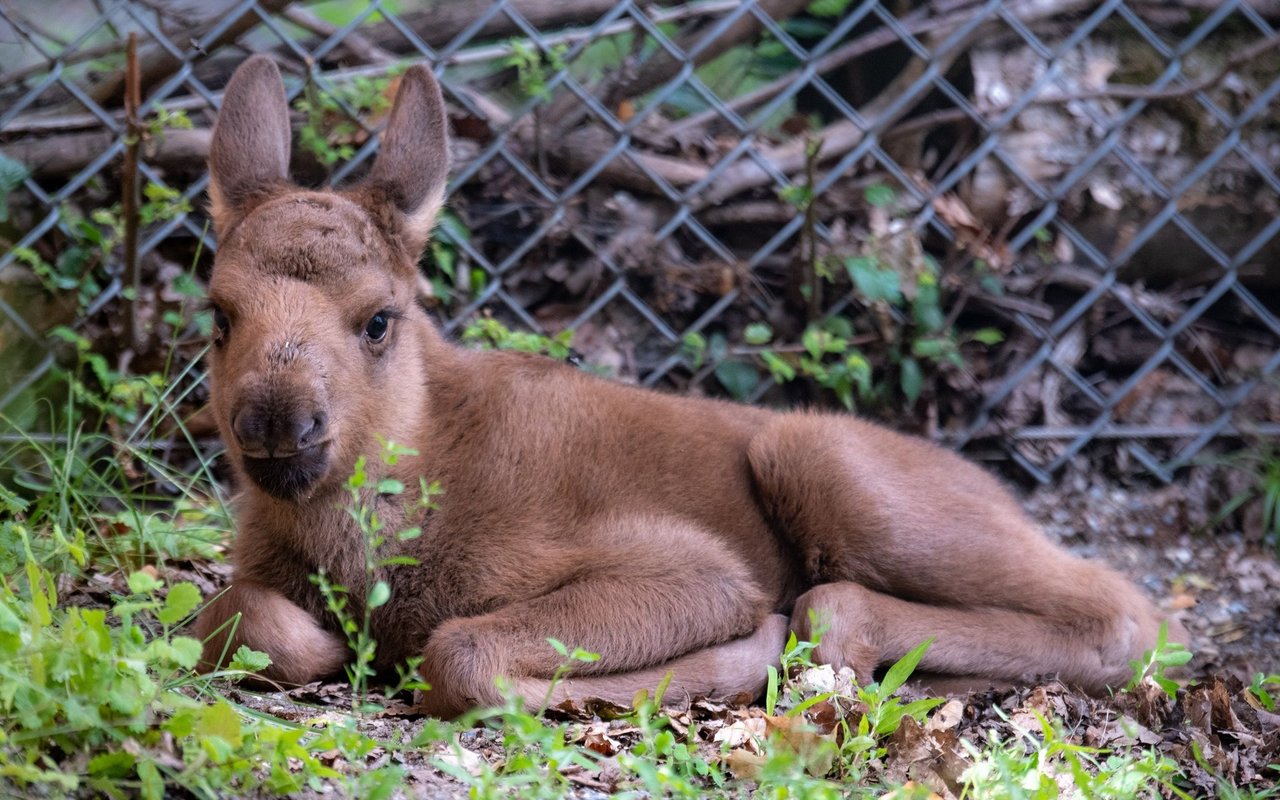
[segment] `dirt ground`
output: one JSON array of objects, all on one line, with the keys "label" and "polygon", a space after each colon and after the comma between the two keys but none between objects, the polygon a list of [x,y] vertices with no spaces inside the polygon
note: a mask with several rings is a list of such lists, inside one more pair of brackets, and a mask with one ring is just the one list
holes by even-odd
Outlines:
[{"label": "dirt ground", "polygon": [[1280,557],[1226,525],[1209,530],[1215,510],[1204,499],[1211,494],[1195,480],[1157,489],[1126,489],[1097,478],[1078,474],[1053,487],[1042,488],[1026,498],[1025,507],[1043,525],[1047,533],[1082,556],[1103,560],[1129,575],[1165,610],[1175,614],[1192,636],[1191,649],[1197,654],[1190,666],[1195,674],[1232,675],[1247,683],[1255,672],[1280,673]]}]

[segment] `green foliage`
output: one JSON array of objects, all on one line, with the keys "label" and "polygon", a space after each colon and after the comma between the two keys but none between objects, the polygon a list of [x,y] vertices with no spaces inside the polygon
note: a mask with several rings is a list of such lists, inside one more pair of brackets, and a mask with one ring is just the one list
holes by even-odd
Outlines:
[{"label": "green foliage", "polygon": [[1267,687],[1271,686],[1280,689],[1280,674],[1266,675],[1260,672],[1254,675],[1250,685],[1249,690],[1268,711],[1275,711],[1278,704],[1277,699]]},{"label": "green foliage", "polygon": [[463,343],[483,349],[510,350],[545,355],[558,360],[566,359],[571,355],[572,330],[565,330],[551,337],[539,334],[511,330],[500,321],[490,316],[482,316],[474,319],[464,328],[461,338]]},{"label": "green foliage", "polygon": [[1071,743],[1065,739],[1059,725],[1032,711],[1040,725],[1040,740],[1030,731],[1020,731],[1020,741],[1001,742],[993,731],[984,751],[963,738],[961,744],[974,761],[961,776],[964,786],[963,798],[992,798],[996,800],[1050,800],[1062,796],[1064,782],[1073,788],[1073,796],[1084,798],[1189,797],[1174,784],[1178,769],[1172,760],[1152,752],[1136,757],[1109,755],[1105,751]]},{"label": "green foliage", "polygon": [[181,692],[201,654],[201,642],[177,632],[202,600],[194,584],[179,581],[162,594],[164,582],[142,570],[128,575],[129,595],[118,598],[108,610],[60,606],[54,575],[39,566],[33,553],[24,568],[25,587],[15,588],[18,578],[0,583],[0,765],[0,786],[59,795],[79,791],[114,793],[129,786],[146,799],[166,796],[165,784],[175,784],[198,796],[213,797],[223,792],[281,785],[279,768],[264,779],[254,765],[260,760],[284,767],[287,758],[307,759],[322,771],[314,757],[297,746],[298,737],[265,725],[246,738],[239,717],[224,699],[207,706]]},{"label": "green foliage", "polygon": [[1248,476],[1251,484],[1228,500],[1215,515],[1211,524],[1216,526],[1246,504],[1256,501],[1261,503],[1261,522],[1263,538],[1270,541],[1277,554],[1280,555],[1280,448],[1270,444],[1264,444],[1252,450],[1241,451],[1221,458],[1217,463]]},{"label": "green foliage", "polygon": [[392,99],[389,95],[392,80],[407,67],[397,66],[378,76],[359,76],[347,82],[321,87],[310,81],[302,94],[294,102],[294,108],[305,116],[305,121],[298,131],[299,146],[311,153],[326,167],[332,167],[353,157],[358,146],[363,143],[366,133],[359,120],[380,117],[389,112]]},{"label": "green foliage", "polygon": [[1155,647],[1145,652],[1142,659],[1133,660],[1129,663],[1133,673],[1130,682],[1123,688],[1131,690],[1148,678],[1161,688],[1170,699],[1175,698],[1178,685],[1175,681],[1167,677],[1165,673],[1167,669],[1185,665],[1194,655],[1180,643],[1168,641],[1168,623],[1162,623],[1158,631]]},{"label": "green foliage", "polygon": [[445,209],[439,213],[436,226],[424,259],[434,298],[445,305],[451,305],[458,299],[465,299],[484,288],[487,281],[487,273],[478,268],[469,270],[463,260],[463,251],[461,245],[470,240],[470,230],[451,210]]},{"label": "green foliage", "polygon": [[22,185],[30,173],[26,165],[0,152],[0,223],[8,222],[10,211],[8,201],[8,196]]},{"label": "green foliage", "polygon": [[[352,609],[350,588],[331,582],[323,568],[310,577],[323,596],[328,610],[337,620],[355,659],[343,665],[353,689],[353,711],[359,714],[382,710],[368,702],[369,683],[377,674],[374,665],[377,644],[372,634],[373,613],[388,603],[392,597],[387,571],[394,566],[418,566],[417,560],[399,552],[394,544],[415,538],[422,533],[419,527],[396,530],[392,542],[388,542],[388,523],[369,500],[369,494],[382,498],[398,496],[405,492],[405,485],[397,479],[383,476],[371,485],[367,458],[360,455],[346,484],[349,500],[346,511],[359,530],[364,547],[364,575],[363,594]],[[444,492],[438,482],[428,483],[425,477],[419,477],[418,492],[404,505],[405,518],[413,519],[436,507],[435,499]],[[384,467],[395,467],[401,458],[416,456],[417,451],[380,437],[379,459]],[[400,681],[388,694],[394,694],[407,689],[426,688],[415,672],[422,659],[418,658],[397,666]]]},{"label": "green foliage", "polygon": [[[1002,332],[992,327],[964,333],[956,330],[943,308],[942,274],[937,262],[921,251],[904,261],[901,246],[890,243],[891,234],[875,235],[857,254],[833,254],[814,259],[812,270],[816,283],[801,287],[811,304],[821,296],[820,283],[834,284],[846,277],[851,294],[869,311],[859,319],[831,314],[806,326],[798,348],[782,341],[767,349],[735,352],[726,345],[718,355],[714,336],[706,353],[717,365],[714,373],[723,387],[736,399],[747,399],[757,389],[761,368],[778,384],[804,378],[832,392],[836,399],[850,411],[860,405],[891,405],[900,397],[910,409],[927,390],[933,375],[944,369],[964,369],[966,364],[961,347],[971,343],[991,347],[1003,341]],[[874,183],[864,191],[868,206],[887,218],[897,203],[896,193],[888,186]],[[781,199],[806,212],[814,200],[806,184],[793,184],[780,191]],[[742,330],[742,341],[749,346],[764,346],[773,340],[773,330],[765,323],[751,323]],[[801,242],[812,241],[812,234],[802,234]]]},{"label": "green foliage", "polygon": [[566,69],[564,57],[568,50],[568,45],[559,44],[544,49],[525,39],[513,39],[508,42],[511,52],[504,64],[517,70],[517,83],[522,93],[527,97],[547,100],[550,94],[548,83],[555,74]]}]

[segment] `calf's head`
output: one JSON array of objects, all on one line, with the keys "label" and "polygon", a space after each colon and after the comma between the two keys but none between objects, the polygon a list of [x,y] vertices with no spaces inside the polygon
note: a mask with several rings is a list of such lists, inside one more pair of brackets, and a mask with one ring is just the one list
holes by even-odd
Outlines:
[{"label": "calf's head", "polygon": [[448,168],[445,110],[438,85],[425,66],[413,66],[403,75],[379,152],[368,178],[347,191],[307,191],[289,184],[290,125],[282,81],[274,64],[266,56],[247,60],[228,83],[210,147],[212,216],[219,243],[209,288],[216,328],[210,359],[212,407],[233,464],[255,485],[280,500],[295,501],[346,478],[359,455],[376,451],[376,434],[411,442],[424,402],[424,348],[433,331],[417,304],[419,282],[416,264],[442,200]]}]

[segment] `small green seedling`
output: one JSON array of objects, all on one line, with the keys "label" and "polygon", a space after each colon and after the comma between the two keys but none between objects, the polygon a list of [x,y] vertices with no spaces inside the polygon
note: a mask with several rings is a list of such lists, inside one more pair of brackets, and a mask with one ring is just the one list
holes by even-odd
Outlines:
[{"label": "small green seedling", "polygon": [[1168,641],[1168,623],[1162,623],[1159,629],[1154,649],[1146,651],[1142,659],[1130,661],[1130,666],[1133,671],[1133,677],[1124,688],[1126,692],[1138,686],[1147,676],[1172,699],[1176,696],[1178,684],[1164,674],[1167,669],[1184,665],[1192,658],[1193,654],[1181,643]]}]

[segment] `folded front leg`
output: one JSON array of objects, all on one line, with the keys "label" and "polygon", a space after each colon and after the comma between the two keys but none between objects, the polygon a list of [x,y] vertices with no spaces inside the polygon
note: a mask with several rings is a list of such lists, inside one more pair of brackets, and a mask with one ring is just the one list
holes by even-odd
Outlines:
[{"label": "folded front leg", "polygon": [[265,653],[271,657],[271,665],[258,676],[264,680],[282,684],[301,685],[339,672],[349,653],[344,642],[335,634],[322,628],[316,619],[274,589],[248,581],[238,581],[212,600],[196,620],[196,634],[204,643],[201,671],[209,671],[223,667],[242,644]]},{"label": "folded front leg", "polygon": [[712,537],[688,523],[664,517],[612,518],[580,538],[592,543],[583,561],[562,586],[544,595],[512,603],[485,615],[449,620],[433,632],[424,653],[422,675],[432,688],[421,697],[422,710],[441,716],[453,716],[475,706],[496,705],[503,700],[495,681],[505,677],[532,709],[540,705],[563,658],[547,643],[550,638],[600,654],[599,661],[572,664],[572,680],[559,691],[582,697],[593,696],[628,703],[638,688],[654,689],[669,668],[675,671],[669,693],[682,694],[730,694],[762,687],[768,664],[776,658],[786,632],[783,623],[764,625],[770,605],[743,562]]}]

